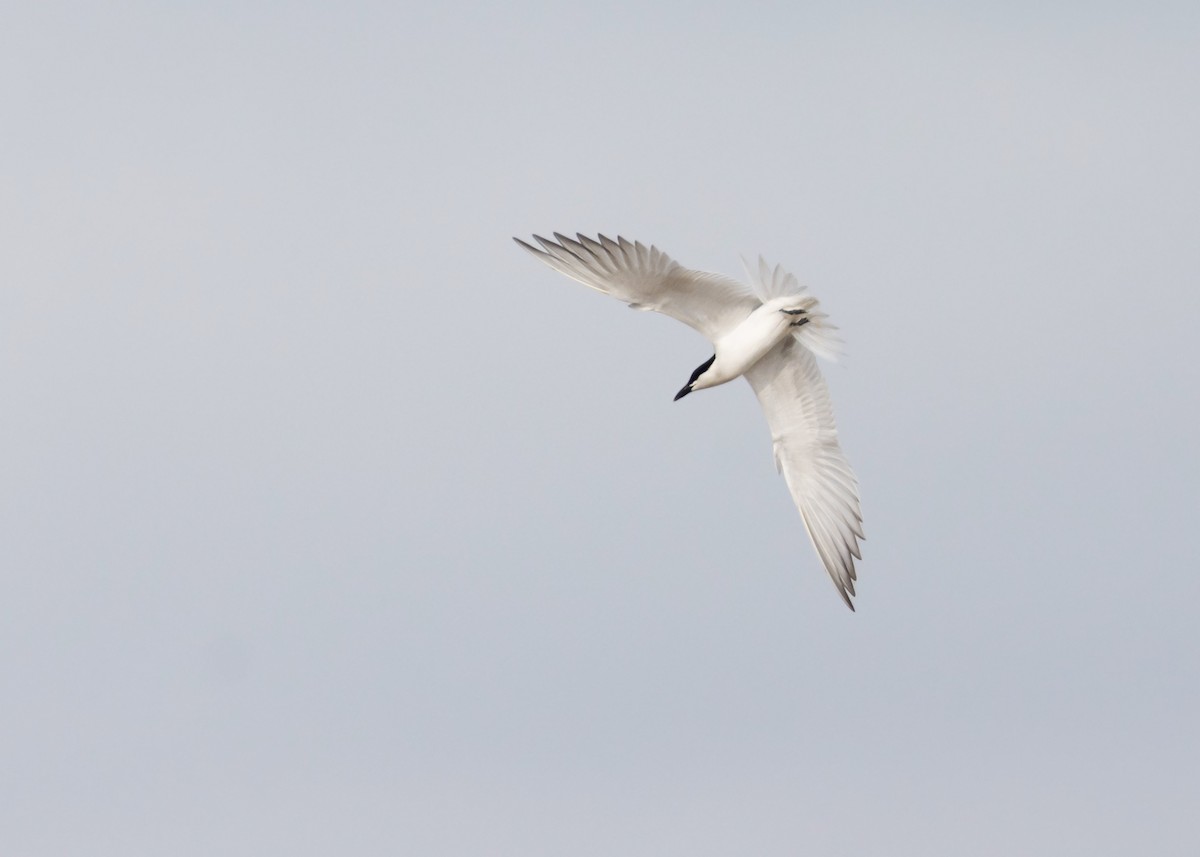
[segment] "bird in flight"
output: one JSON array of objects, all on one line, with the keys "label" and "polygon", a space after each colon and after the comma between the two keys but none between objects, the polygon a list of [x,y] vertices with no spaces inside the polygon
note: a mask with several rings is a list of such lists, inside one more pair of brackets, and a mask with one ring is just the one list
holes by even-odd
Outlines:
[{"label": "bird in flight", "polygon": [[659,311],[695,329],[712,343],[715,354],[695,369],[674,399],[745,376],[760,402],[772,434],[776,466],[782,474],[816,552],[847,606],[854,610],[856,559],[861,559],[859,541],[864,539],[857,481],[839,445],[829,394],[814,355],[835,358],[838,342],[818,302],[791,274],[759,258],[757,268],[746,265],[753,292],[730,277],[684,268],[660,250],[618,237],[615,241],[600,234],[596,240],[580,234],[574,239],[554,232],[555,242],[533,235],[539,248],[514,237],[517,243],[553,269],[589,287],[623,301],[634,309]]}]

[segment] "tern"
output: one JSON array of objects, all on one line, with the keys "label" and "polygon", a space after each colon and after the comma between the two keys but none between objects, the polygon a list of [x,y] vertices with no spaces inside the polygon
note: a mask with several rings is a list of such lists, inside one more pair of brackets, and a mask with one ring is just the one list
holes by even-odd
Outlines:
[{"label": "tern", "polygon": [[856,559],[861,559],[859,541],[864,539],[857,481],[839,445],[830,397],[814,355],[836,358],[838,342],[818,302],[795,277],[777,265],[772,269],[760,255],[756,269],[743,260],[753,291],[730,277],[684,268],[656,247],[600,235],[595,240],[578,233],[576,240],[554,232],[555,242],[533,235],[540,248],[514,237],[518,244],[553,269],[589,287],[627,303],[633,309],[661,312],[695,329],[712,343],[714,354],[695,369],[674,399],[745,377],[756,394],[771,430],[776,467],[782,474],[814,548],[847,606],[854,611]]}]

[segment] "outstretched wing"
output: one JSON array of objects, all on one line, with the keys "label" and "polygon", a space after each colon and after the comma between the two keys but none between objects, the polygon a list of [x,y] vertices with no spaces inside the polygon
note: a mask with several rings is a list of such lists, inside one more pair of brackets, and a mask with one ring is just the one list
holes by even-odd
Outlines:
[{"label": "outstretched wing", "polygon": [[725,276],[685,269],[660,250],[619,237],[614,241],[600,234],[597,241],[579,234],[575,240],[554,232],[558,243],[534,236],[541,249],[515,238],[516,242],[555,270],[585,285],[623,301],[637,309],[658,311],[689,325],[713,342],[742,322],[761,303],[738,282]]},{"label": "outstretched wing", "polygon": [[859,541],[864,539],[856,479],[840,447],[829,394],[813,354],[789,336],[744,374],[759,399],[772,434],[776,464],[782,473],[816,551],[847,605],[853,610],[856,574],[854,560],[861,559]]}]

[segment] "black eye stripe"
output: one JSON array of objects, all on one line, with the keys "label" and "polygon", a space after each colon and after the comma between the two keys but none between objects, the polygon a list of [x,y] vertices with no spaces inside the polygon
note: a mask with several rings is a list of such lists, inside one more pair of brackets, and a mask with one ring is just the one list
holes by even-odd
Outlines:
[{"label": "black eye stripe", "polygon": [[701,374],[702,374],[712,365],[715,360],[715,354],[698,367],[692,374],[689,380],[689,385],[695,382]]}]

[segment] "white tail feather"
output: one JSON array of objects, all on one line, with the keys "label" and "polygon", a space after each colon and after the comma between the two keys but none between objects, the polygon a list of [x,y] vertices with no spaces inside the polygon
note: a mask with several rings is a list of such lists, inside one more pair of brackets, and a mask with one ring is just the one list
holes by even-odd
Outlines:
[{"label": "white tail feather", "polygon": [[[836,334],[837,327],[828,322],[828,315],[818,310],[819,301],[810,295],[807,300],[810,322],[795,329],[794,336],[799,343],[818,356],[836,362],[844,352],[844,343]],[[807,288],[799,282],[795,276],[778,265],[771,268],[760,254],[754,267],[742,256],[742,262],[751,286],[755,293],[764,303],[777,298],[807,295]]]}]

